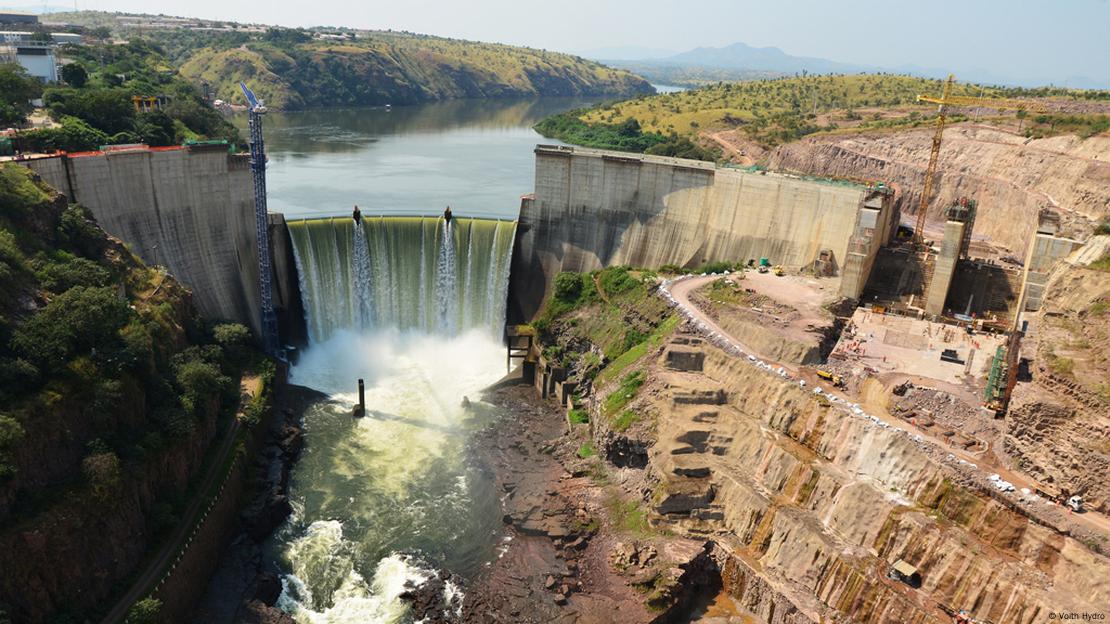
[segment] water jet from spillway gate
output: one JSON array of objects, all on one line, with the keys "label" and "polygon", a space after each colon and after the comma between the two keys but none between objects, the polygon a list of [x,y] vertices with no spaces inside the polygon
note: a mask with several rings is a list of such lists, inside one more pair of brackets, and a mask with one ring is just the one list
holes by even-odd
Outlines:
[{"label": "water jet from spillway gate", "polygon": [[[295,513],[275,536],[271,551],[283,569],[283,591],[278,604],[299,622],[394,623],[410,621],[402,595],[407,582],[429,578],[441,569],[465,576],[476,573],[493,553],[493,539],[502,522],[497,511],[498,493],[489,477],[473,465],[467,444],[472,435],[500,416],[496,407],[472,398],[503,375],[504,358],[501,343],[515,222],[452,217],[374,217],[364,214],[357,220],[349,216],[288,222],[311,344],[290,372],[291,383],[308,386],[329,395],[305,409],[306,447],[290,478],[290,497]],[[457,605],[462,588],[452,586],[444,590]]]},{"label": "water jet from spillway gate", "polygon": [[466,218],[396,217],[363,217],[359,220],[344,218],[313,219],[287,222],[293,245],[311,342],[323,342],[340,329],[373,329],[392,328],[453,335],[478,327],[499,335],[503,323],[515,222]]}]

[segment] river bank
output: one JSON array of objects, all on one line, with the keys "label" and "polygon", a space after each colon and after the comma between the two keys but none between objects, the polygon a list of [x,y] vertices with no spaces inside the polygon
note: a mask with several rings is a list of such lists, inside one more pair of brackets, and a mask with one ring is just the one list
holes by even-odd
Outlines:
[{"label": "river bank", "polygon": [[204,596],[194,612],[192,620],[198,624],[216,624],[238,622],[291,624],[294,620],[274,606],[282,590],[278,567],[263,554],[262,545],[292,512],[288,492],[291,471],[304,445],[303,414],[307,406],[322,399],[324,395],[312,389],[290,384],[281,387],[274,399],[275,415],[267,432],[264,446],[250,464],[251,474],[246,505],[240,514],[237,532],[221,557],[216,571],[210,579]]},{"label": "river bank", "polygon": [[529,385],[492,388],[483,398],[507,415],[476,435],[472,451],[493,480],[500,495],[503,526],[494,557],[467,586],[461,604],[445,604],[441,587],[448,578],[444,574],[408,591],[404,597],[412,603],[415,619],[424,622],[527,622],[634,623],[684,621],[691,597],[713,577],[714,565],[705,542],[627,530],[614,515],[612,493],[600,463],[579,456],[577,439],[567,435],[565,415],[556,405],[538,399]]}]

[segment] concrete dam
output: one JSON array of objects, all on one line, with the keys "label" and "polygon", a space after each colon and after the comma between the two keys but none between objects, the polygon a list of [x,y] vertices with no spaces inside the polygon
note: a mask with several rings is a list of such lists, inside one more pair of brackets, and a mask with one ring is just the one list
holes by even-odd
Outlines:
[{"label": "concrete dam", "polygon": [[[501,320],[528,321],[540,310],[559,271],[587,271],[618,264],[656,268],[668,263],[688,268],[710,261],[744,262],[762,257],[791,269],[808,269],[837,281],[842,297],[859,298],[880,248],[889,241],[899,220],[888,188],[719,167],[707,162],[569,147],[536,146],[534,193],[522,198],[519,222],[457,218],[448,226],[441,217],[365,217],[357,224],[349,217],[286,221],[280,213],[269,215],[276,305],[284,343],[298,344],[325,339],[339,327],[364,328],[393,323],[402,328],[455,332],[484,325],[499,333]],[[223,145],[196,145],[177,148],[141,148],[40,158],[23,162],[71,199],[88,206],[104,229],[128,243],[147,263],[162,265],[193,290],[198,307],[206,318],[241,322],[259,331],[258,267],[248,156],[228,153]]]},{"label": "concrete dam", "polygon": [[61,155],[22,161],[56,189],[91,210],[97,221],[107,232],[121,239],[148,264],[164,266],[193,291],[195,303],[205,318],[235,320],[252,328],[257,335],[260,326],[258,265],[252,186],[248,155],[229,154],[226,144],[161,148],[141,148]]},{"label": "concrete dam", "polygon": [[517,249],[514,258],[511,297],[516,305],[514,317],[528,320],[541,308],[556,274],[561,271],[589,271],[616,264],[655,268],[668,264],[691,268],[709,261],[745,262],[762,258],[791,269],[813,268],[816,273],[840,280],[839,293],[848,298],[859,298],[879,248],[890,240],[898,221],[890,188],[726,168],[700,161],[568,147],[539,145],[535,150],[535,193],[522,201]]}]

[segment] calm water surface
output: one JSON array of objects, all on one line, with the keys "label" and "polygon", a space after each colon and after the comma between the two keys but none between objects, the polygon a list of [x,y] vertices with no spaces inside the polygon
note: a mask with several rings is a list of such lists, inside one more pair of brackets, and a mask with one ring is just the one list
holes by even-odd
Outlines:
[{"label": "calm water surface", "polygon": [[[269,211],[284,213],[288,219],[345,214],[356,204],[366,214],[438,214],[449,204],[458,215],[516,219],[520,196],[532,191],[534,172],[533,148],[538,142],[553,143],[532,131],[532,126],[546,115],[589,104],[590,100],[567,98],[542,98],[525,100],[464,100],[387,109],[347,109],[267,114],[265,121],[265,137],[269,163],[267,180]],[[245,126],[245,119],[239,116],[236,123]]]}]

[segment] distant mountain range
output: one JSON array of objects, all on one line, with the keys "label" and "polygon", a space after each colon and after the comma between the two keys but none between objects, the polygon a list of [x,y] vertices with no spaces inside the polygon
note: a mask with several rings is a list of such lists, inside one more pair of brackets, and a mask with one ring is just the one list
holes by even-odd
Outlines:
[{"label": "distant mountain range", "polygon": [[812,74],[888,72],[934,78],[945,78],[951,71],[962,81],[1031,87],[1053,84],[1082,88],[1103,89],[1110,88],[1110,81],[1082,76],[1053,77],[1031,76],[1018,78],[975,67],[956,67],[949,70],[909,64],[888,67],[840,62],[822,58],[797,56],[791,55],[776,47],[754,47],[740,42],[724,47],[702,47],[669,56],[647,55],[634,59],[626,55],[636,48],[609,48],[621,54],[606,55],[586,55],[612,66],[637,72],[653,83],[678,84],[686,87],[721,80],[738,80],[789,75],[805,72]]}]

